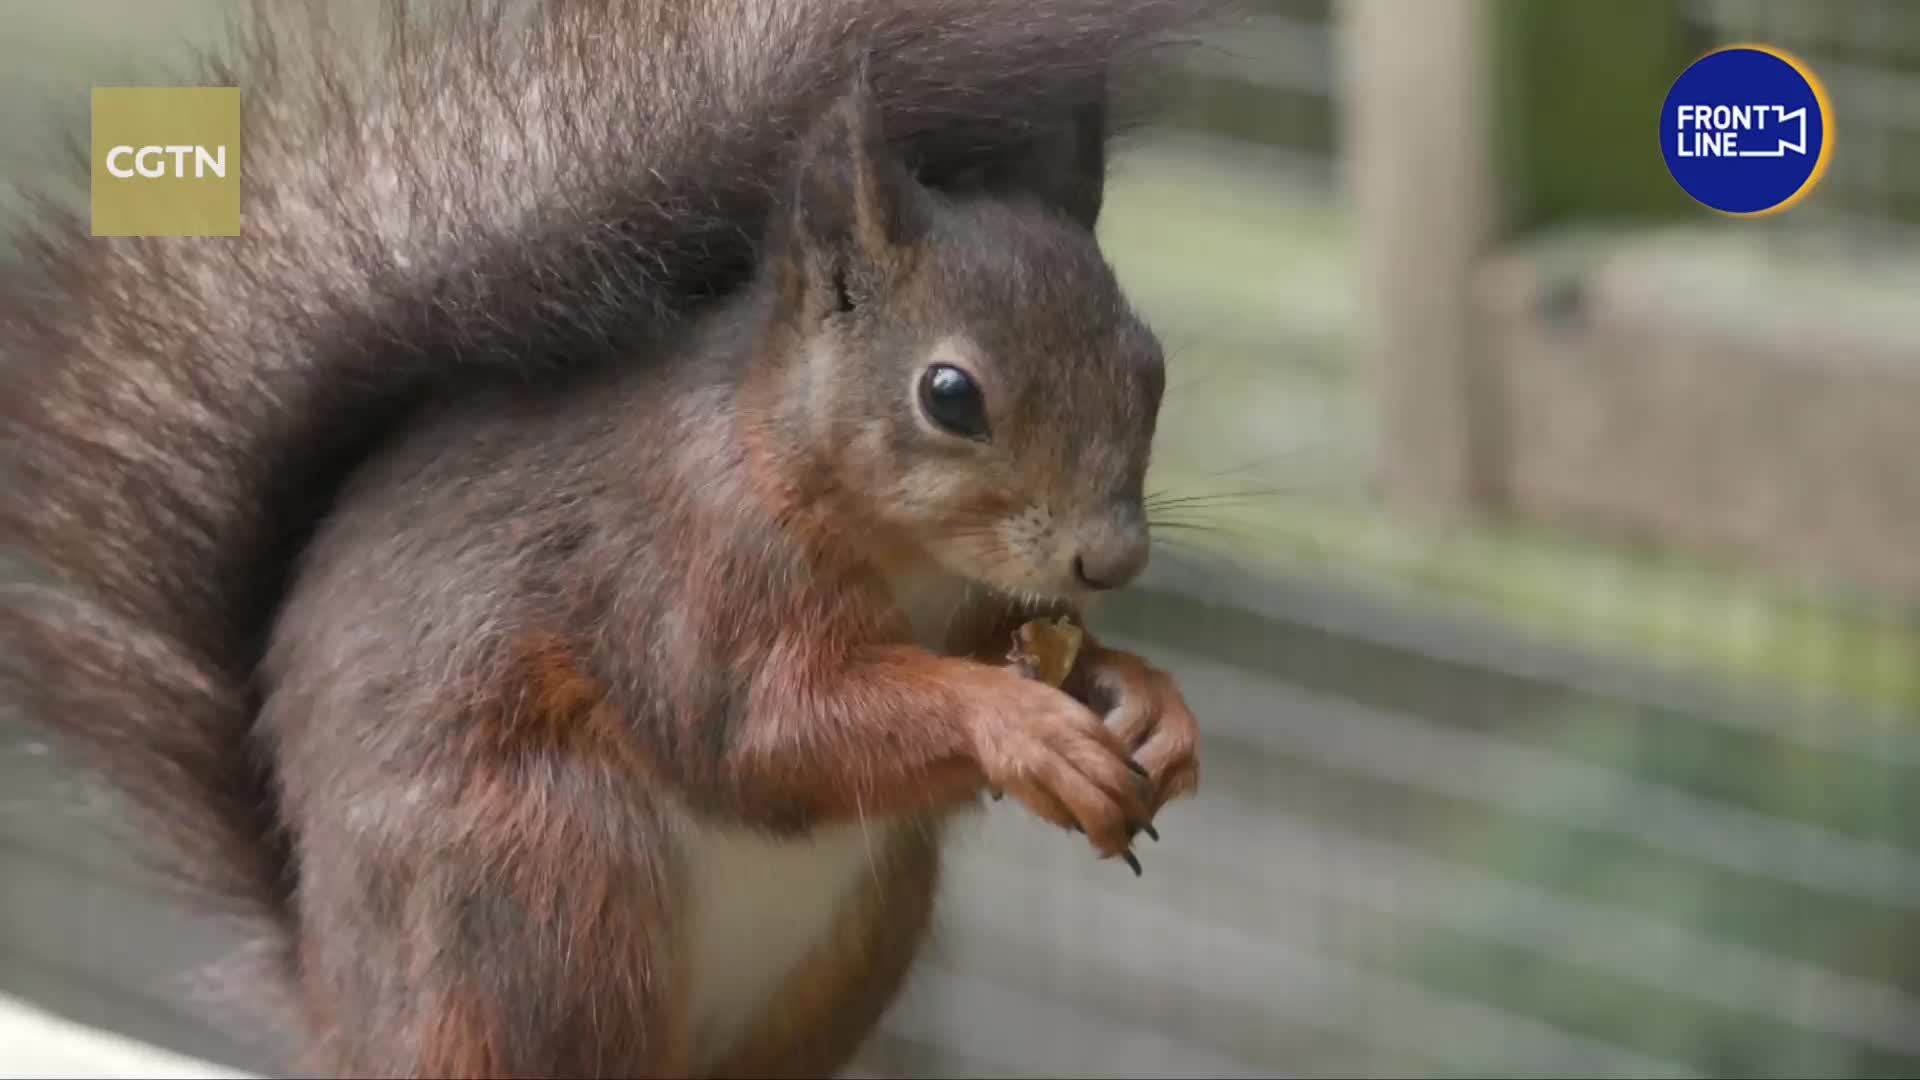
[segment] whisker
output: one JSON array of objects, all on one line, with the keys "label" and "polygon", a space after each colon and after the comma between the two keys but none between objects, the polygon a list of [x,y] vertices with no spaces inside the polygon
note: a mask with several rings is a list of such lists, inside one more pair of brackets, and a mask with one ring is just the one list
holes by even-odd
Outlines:
[{"label": "whisker", "polygon": [[1218,528],[1224,524],[1217,521],[1208,521],[1194,517],[1148,517],[1145,524],[1153,528]]},{"label": "whisker", "polygon": [[1256,545],[1263,545],[1271,541],[1272,534],[1234,524],[1187,521],[1149,521],[1150,529],[1157,534],[1163,530],[1169,530],[1177,534],[1183,533],[1196,536],[1225,537]]},{"label": "whisker", "polygon": [[1209,491],[1192,482],[1183,483],[1180,487],[1160,488],[1146,494],[1144,498],[1149,501],[1163,500],[1169,497],[1179,498],[1197,496],[1205,497],[1218,494],[1232,494],[1244,492],[1289,492],[1305,490],[1308,485],[1321,477],[1301,477],[1293,480],[1280,480],[1249,487]]},{"label": "whisker", "polygon": [[1213,503],[1222,504],[1302,494],[1305,489],[1274,487],[1270,488],[1208,493],[1200,493],[1146,500],[1144,504],[1149,510],[1161,508]]},{"label": "whisker", "polygon": [[1306,452],[1315,448],[1311,446],[1304,444],[1280,450],[1274,453],[1252,459],[1239,465],[1229,466],[1210,473],[1202,474],[1199,479],[1211,480],[1242,473],[1261,466],[1285,459],[1304,457]]},{"label": "whisker", "polygon": [[1231,577],[1246,571],[1246,564],[1240,558],[1215,546],[1188,544],[1170,545],[1169,557],[1171,561],[1213,574],[1222,574]]},{"label": "whisker", "polygon": [[1149,521],[1150,528],[1155,530],[1164,529],[1184,530],[1198,532],[1221,533],[1228,531],[1224,526],[1208,523],[1177,521],[1156,521]]}]

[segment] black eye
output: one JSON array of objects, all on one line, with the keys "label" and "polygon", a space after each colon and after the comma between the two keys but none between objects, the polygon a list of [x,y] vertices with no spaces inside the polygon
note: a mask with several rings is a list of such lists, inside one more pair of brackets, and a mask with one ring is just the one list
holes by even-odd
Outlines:
[{"label": "black eye", "polygon": [[931,421],[952,434],[967,438],[983,440],[989,435],[984,403],[977,384],[970,375],[956,367],[938,363],[929,368],[921,381],[920,394],[922,407]]}]

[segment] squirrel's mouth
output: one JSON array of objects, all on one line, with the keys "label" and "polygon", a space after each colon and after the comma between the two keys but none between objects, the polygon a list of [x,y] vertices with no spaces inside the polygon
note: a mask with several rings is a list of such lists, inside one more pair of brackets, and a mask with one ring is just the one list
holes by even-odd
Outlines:
[{"label": "squirrel's mouth", "polygon": [[989,586],[1013,617],[1028,620],[1066,618],[1077,624],[1084,622],[1087,596],[1051,590],[1009,590],[1001,586]]}]

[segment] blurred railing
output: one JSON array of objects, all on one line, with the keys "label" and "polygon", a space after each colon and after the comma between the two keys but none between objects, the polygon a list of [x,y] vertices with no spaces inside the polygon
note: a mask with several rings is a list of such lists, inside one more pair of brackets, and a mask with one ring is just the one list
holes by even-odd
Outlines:
[{"label": "blurred railing", "polygon": [[1796,212],[1769,223],[1775,231],[1803,237],[1811,230],[1842,240],[1842,248],[1864,254],[1905,249],[1910,255],[1920,235],[1920,7],[1902,0],[1844,0],[1816,5],[1788,0],[1685,0],[1675,13],[1689,38],[1704,45],[1749,41],[1766,42],[1790,50],[1808,63],[1828,89],[1835,115],[1830,120],[1838,149],[1820,186]]}]

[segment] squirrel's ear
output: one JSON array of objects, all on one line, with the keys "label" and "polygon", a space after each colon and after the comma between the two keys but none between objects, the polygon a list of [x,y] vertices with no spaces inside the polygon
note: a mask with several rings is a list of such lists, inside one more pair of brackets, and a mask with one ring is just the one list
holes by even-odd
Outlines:
[{"label": "squirrel's ear", "polygon": [[1096,100],[1069,109],[1058,122],[1038,129],[1017,153],[961,177],[954,186],[1003,197],[1029,194],[1091,231],[1096,226],[1103,204],[1106,168],[1107,112],[1104,100]]},{"label": "squirrel's ear", "polygon": [[822,291],[837,308],[852,306],[865,294],[878,288],[888,270],[897,264],[925,229],[925,192],[887,144],[880,116],[861,71],[848,90],[816,124],[802,145],[788,224],[788,271],[801,274],[808,292]]}]

